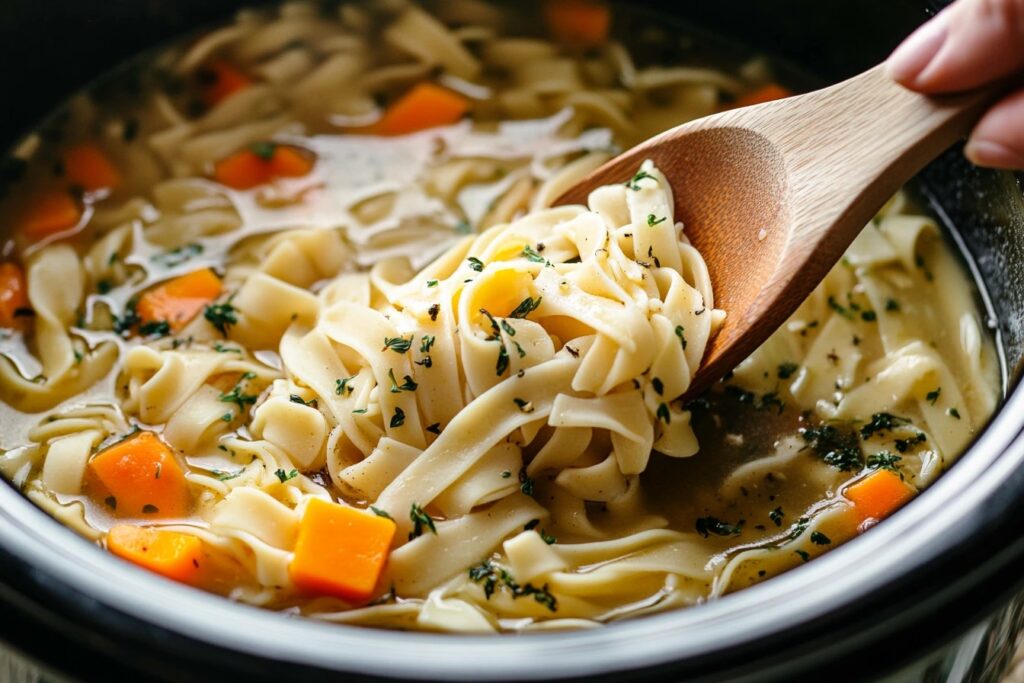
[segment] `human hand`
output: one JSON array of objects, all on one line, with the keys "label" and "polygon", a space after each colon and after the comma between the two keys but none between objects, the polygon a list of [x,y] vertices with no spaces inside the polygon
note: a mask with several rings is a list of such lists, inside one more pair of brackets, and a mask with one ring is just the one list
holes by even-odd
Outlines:
[{"label": "human hand", "polygon": [[[958,0],[925,24],[904,41],[888,59],[887,68],[892,78],[908,88],[925,93],[944,93],[973,89],[1016,74],[1024,76],[1024,0]],[[1009,169],[1024,169],[1024,88],[1018,88],[995,104],[985,113],[972,132],[965,149],[966,157],[977,165]]]}]

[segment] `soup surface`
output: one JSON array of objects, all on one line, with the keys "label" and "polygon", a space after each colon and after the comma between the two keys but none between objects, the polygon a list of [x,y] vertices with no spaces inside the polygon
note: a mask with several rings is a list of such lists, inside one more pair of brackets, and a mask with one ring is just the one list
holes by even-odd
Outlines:
[{"label": "soup surface", "polygon": [[0,198],[7,233],[0,273],[0,472],[39,506],[98,545],[153,572],[244,602],[343,623],[438,631],[479,632],[582,627],[702,602],[789,570],[855,537],[911,499],[953,462],[993,412],[999,389],[997,362],[969,277],[933,222],[897,194],[866,228],[818,289],[767,343],[703,397],[680,401],[722,316],[701,258],[674,217],[669,180],[648,163],[622,184],[596,190],[586,206],[548,208],[566,188],[624,148],[671,126],[726,108],[785,96],[764,59],[727,54],[713,66],[668,24],[584,0],[502,8],[470,0],[443,0],[426,6],[383,0],[337,6],[296,3],[239,13],[234,22],[148,56],[76,97],[11,152],[18,177]]}]

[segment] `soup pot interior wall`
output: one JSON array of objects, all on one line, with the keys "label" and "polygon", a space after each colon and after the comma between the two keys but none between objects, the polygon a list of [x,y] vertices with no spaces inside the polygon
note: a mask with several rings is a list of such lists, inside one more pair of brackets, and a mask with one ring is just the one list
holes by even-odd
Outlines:
[{"label": "soup pot interior wall", "polygon": [[[127,57],[186,31],[229,15],[241,3],[222,0],[50,0],[8,0],[2,21],[5,37],[0,43],[0,62],[8,66],[0,75],[5,99],[4,127],[0,132],[0,147],[4,148],[72,92]],[[688,21],[799,64],[823,80],[834,81],[854,74],[884,59],[894,46],[935,7],[922,1],[865,0],[854,3],[823,3],[814,0],[705,2],[679,0],[638,3],[685,17]],[[922,174],[921,194],[962,230],[962,236],[988,286],[1013,378],[1024,349],[1024,217],[1024,206],[1018,181],[1013,176],[972,169],[954,149]],[[90,614],[91,623],[72,623],[62,618],[59,577],[36,574],[20,559],[0,551],[0,635],[67,667],[90,661],[113,679],[132,671],[145,671],[151,653],[127,652],[104,658],[93,644],[104,644],[103,634],[115,617],[91,605],[89,596],[64,594],[61,599],[75,599],[78,614]],[[296,669],[258,662],[247,672],[260,677],[296,675]],[[182,680],[191,665],[170,662],[159,665],[161,678]],[[139,625],[154,631],[150,641],[163,641],[170,650],[187,651],[188,645],[175,636]],[[195,651],[196,658],[211,657],[204,665],[212,672],[225,662],[216,662],[216,653]],[[927,638],[923,633],[905,642],[910,648]],[[1014,573],[1004,567],[998,576],[1008,582]],[[248,669],[244,661],[230,663],[236,672]],[[1013,529],[1013,520],[1003,520],[1000,528]],[[979,537],[977,553],[987,552]],[[954,609],[974,610],[966,603]],[[239,618],[238,629],[245,629],[244,619]],[[73,563],[73,551],[65,559]]]}]

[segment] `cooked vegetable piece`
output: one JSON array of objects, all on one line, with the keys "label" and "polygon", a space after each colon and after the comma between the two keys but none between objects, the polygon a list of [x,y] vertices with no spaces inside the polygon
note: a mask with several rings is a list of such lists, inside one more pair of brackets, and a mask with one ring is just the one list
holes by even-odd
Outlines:
[{"label": "cooked vegetable piece", "polygon": [[610,10],[606,3],[594,0],[546,0],[544,7],[544,19],[549,31],[556,40],[577,46],[592,47],[604,43],[608,36],[611,21]]},{"label": "cooked vegetable piece", "polygon": [[182,328],[221,293],[221,281],[211,269],[204,268],[170,280],[144,293],[139,300],[136,310],[143,325],[165,321],[169,324],[170,330],[176,332]]},{"label": "cooked vegetable piece", "polygon": [[183,471],[170,449],[154,433],[143,431],[102,451],[89,462],[90,489],[94,497],[119,517],[165,518],[180,517],[187,514],[190,506],[190,492]]},{"label": "cooked vegetable piece", "polygon": [[202,99],[210,107],[214,106],[235,93],[249,86],[252,80],[228,62],[222,60],[218,60],[211,63],[199,71]]},{"label": "cooked vegetable piece", "polygon": [[111,528],[106,539],[107,547],[110,552],[137,565],[173,580],[188,584],[197,584],[200,578],[204,562],[202,541],[194,535],[174,531],[143,527],[126,524],[118,524]]},{"label": "cooked vegetable piece", "polygon": [[737,108],[763,103],[792,96],[793,92],[778,84],[773,83],[761,87],[738,98],[733,102],[732,107]]},{"label": "cooked vegetable piece", "polygon": [[66,177],[69,182],[88,191],[94,191],[104,189],[113,189],[121,183],[121,176],[117,168],[109,158],[95,143],[82,143],[67,150],[64,155],[63,162]]},{"label": "cooked vegetable piece", "polygon": [[456,123],[465,115],[469,108],[469,101],[461,95],[446,88],[425,81],[414,87],[389,106],[378,122],[357,131],[363,133],[386,136],[402,135],[432,128]]},{"label": "cooked vegetable piece", "polygon": [[8,328],[23,328],[28,318],[18,314],[30,309],[27,294],[27,286],[24,273],[20,266],[12,262],[0,263],[0,326]]},{"label": "cooked vegetable piece", "polygon": [[301,521],[293,559],[289,568],[291,577],[297,586],[309,592],[332,595],[353,602],[362,602],[371,597],[387,559],[396,526],[391,519],[314,498],[309,504]]},{"label": "cooked vegetable piece", "polygon": [[872,518],[878,520],[883,519],[899,508],[914,496],[915,490],[903,481],[898,474],[882,469],[875,472],[844,489],[843,495],[854,504],[855,509],[863,521]]},{"label": "cooked vegetable piece", "polygon": [[38,241],[73,228],[79,223],[82,213],[80,206],[68,192],[62,190],[49,192],[36,198],[22,216],[20,226],[22,235],[30,241]]},{"label": "cooked vegetable piece", "polygon": [[249,189],[269,182],[278,177],[300,177],[306,175],[313,169],[314,161],[311,154],[293,146],[270,143],[258,143],[231,155],[215,164],[214,179],[226,186],[241,190]]}]

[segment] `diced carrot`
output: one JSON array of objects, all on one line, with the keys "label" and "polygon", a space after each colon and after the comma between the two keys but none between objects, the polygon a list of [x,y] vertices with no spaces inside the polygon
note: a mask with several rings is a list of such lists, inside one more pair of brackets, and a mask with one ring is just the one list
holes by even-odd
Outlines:
[{"label": "diced carrot", "polygon": [[269,182],[277,177],[302,177],[312,170],[314,163],[312,153],[290,145],[280,145],[269,142],[256,143],[217,162],[214,168],[214,179],[221,184],[240,190],[250,189]]},{"label": "diced carrot", "polygon": [[423,82],[418,84],[389,106],[379,121],[355,132],[375,135],[390,136],[407,134],[436,127],[453,124],[459,121],[469,109],[469,101],[460,94],[429,82]]},{"label": "diced carrot", "polygon": [[168,322],[172,331],[177,332],[219,295],[222,288],[220,279],[210,268],[204,268],[170,280],[144,293],[139,300],[136,309],[142,324]]},{"label": "diced carrot", "polygon": [[283,145],[276,145],[270,161],[271,176],[276,177],[301,177],[307,175],[312,169],[314,164],[311,155],[304,153],[293,146]]},{"label": "diced carrot", "polygon": [[139,566],[179,582],[195,585],[199,580],[204,561],[202,541],[196,535],[167,530],[123,524],[112,526],[105,541],[110,552]]},{"label": "diced carrot", "polygon": [[251,79],[228,62],[222,60],[218,60],[211,63],[199,71],[198,75],[200,83],[202,98],[207,105],[212,107],[224,100],[231,95],[247,87],[252,83]]},{"label": "diced carrot", "polygon": [[170,449],[153,433],[144,431],[106,449],[89,461],[90,493],[117,516],[166,518],[181,517],[187,514],[190,506],[190,494],[187,481],[181,468]]},{"label": "diced carrot", "polygon": [[22,235],[30,241],[38,241],[73,228],[80,222],[82,211],[79,205],[67,191],[52,191],[35,198],[30,204],[27,211],[21,217],[20,227]]},{"label": "diced carrot", "polygon": [[877,470],[877,471],[849,486],[843,491],[843,495],[852,503],[861,520],[871,519],[882,520],[904,504],[914,496],[915,491],[896,474],[888,470]]},{"label": "diced carrot", "polygon": [[547,0],[544,5],[544,19],[548,29],[555,39],[564,43],[586,47],[593,47],[606,42],[609,33],[611,16],[609,7],[606,3],[595,0]]},{"label": "diced carrot", "polygon": [[291,577],[297,586],[308,592],[335,596],[353,602],[365,601],[372,595],[387,559],[396,527],[390,519],[314,498],[308,505],[301,521],[292,562],[289,567]]},{"label": "diced carrot", "polygon": [[18,314],[29,309],[29,303],[27,295],[27,286],[23,270],[18,264],[11,262],[0,263],[0,326],[8,328],[24,328],[27,318]]},{"label": "diced carrot", "polygon": [[793,92],[786,88],[776,83],[772,83],[754,90],[743,95],[736,99],[732,104],[732,108],[738,108],[763,103],[792,96]]},{"label": "diced carrot", "polygon": [[98,146],[92,143],[83,143],[69,149],[64,153],[63,163],[66,177],[69,182],[82,188],[87,191],[94,191],[102,189],[113,189],[121,183],[121,176],[116,166]]}]

